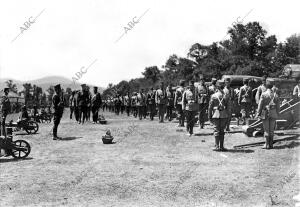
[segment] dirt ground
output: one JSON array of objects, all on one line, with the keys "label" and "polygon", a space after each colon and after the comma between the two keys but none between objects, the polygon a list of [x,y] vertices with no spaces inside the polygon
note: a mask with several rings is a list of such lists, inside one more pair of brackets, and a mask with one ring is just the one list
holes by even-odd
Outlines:
[{"label": "dirt ground", "polygon": [[[32,151],[28,158],[24,160],[15,160],[10,157],[0,157],[0,206],[172,206],[282,206],[295,206],[296,202],[293,197],[299,194],[299,129],[288,131],[274,138],[283,140],[276,143],[273,150],[264,150],[259,146],[236,150],[232,149],[234,145],[263,141],[263,138],[250,138],[241,133],[226,134],[225,145],[229,150],[228,152],[215,152],[211,150],[214,143],[211,126],[206,124],[206,129],[202,130],[195,128],[196,136],[188,137],[185,130],[176,132],[177,123],[167,122],[159,125],[158,121],[140,120],[124,115],[117,116],[108,112],[103,113],[108,121],[107,125],[87,123],[82,126],[69,119],[67,108],[59,129],[59,136],[63,138],[61,142],[52,140],[50,133],[53,124],[40,124],[39,134],[27,136],[25,132],[15,132],[14,140],[23,139],[31,143]],[[115,143],[110,145],[103,145],[101,138],[107,128],[111,128]]]}]

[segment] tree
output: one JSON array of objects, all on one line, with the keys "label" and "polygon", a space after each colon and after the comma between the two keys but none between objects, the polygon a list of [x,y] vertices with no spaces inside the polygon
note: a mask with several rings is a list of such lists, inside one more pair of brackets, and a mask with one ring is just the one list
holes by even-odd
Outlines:
[{"label": "tree", "polygon": [[141,74],[143,74],[145,79],[147,80],[151,80],[153,84],[157,82],[159,80],[160,72],[160,71],[157,66],[153,66],[149,67],[146,67],[144,72]]}]

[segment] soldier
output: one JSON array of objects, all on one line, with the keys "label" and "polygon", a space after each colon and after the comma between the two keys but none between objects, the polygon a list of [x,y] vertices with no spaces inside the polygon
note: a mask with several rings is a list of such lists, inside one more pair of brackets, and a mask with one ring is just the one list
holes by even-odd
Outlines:
[{"label": "soldier", "polygon": [[213,78],[211,80],[211,86],[209,86],[208,91],[209,89],[209,94],[210,96],[216,92],[217,86],[216,88],[217,79]]},{"label": "soldier", "polygon": [[130,115],[130,111],[131,101],[130,93],[128,91],[126,95],[124,98],[124,101],[125,109],[128,117]]},{"label": "soldier", "polygon": [[180,80],[179,85],[179,86],[176,90],[175,95],[174,104],[178,115],[179,121],[178,127],[184,127],[184,111],[182,105],[182,99],[184,91],[184,85],[185,81],[184,80]]},{"label": "soldier", "polygon": [[54,124],[53,129],[53,140],[61,139],[57,137],[57,129],[63,114],[64,106],[63,97],[62,99],[61,87],[59,83],[58,85],[54,86],[55,93],[54,94],[52,99],[52,103],[54,111],[53,116],[53,120]]},{"label": "soldier", "polygon": [[95,86],[93,89],[94,94],[93,95],[91,101],[91,108],[92,112],[93,124],[97,123],[98,117],[98,112],[101,106],[102,102],[100,93],[98,91],[98,87]]},{"label": "soldier", "polygon": [[144,89],[142,89],[142,93],[144,101],[144,104],[142,108],[142,111],[144,119],[146,119],[147,113],[147,97],[145,93]]},{"label": "soldier", "polygon": [[202,129],[204,128],[205,119],[206,111],[208,107],[209,99],[209,91],[205,84],[205,82],[203,76],[200,76],[200,84],[197,86],[196,91],[197,96],[198,100],[199,108],[199,128]]},{"label": "soldier", "polygon": [[79,92],[78,97],[78,101],[77,99],[78,103],[77,104],[79,108],[79,122],[77,123],[81,124],[80,123],[84,124],[84,121],[87,120],[87,105],[89,101],[89,95],[87,90],[86,89],[86,84],[82,84],[81,87],[82,87],[82,91]]},{"label": "soldier", "polygon": [[163,123],[164,122],[164,118],[166,103],[167,102],[166,95],[164,88],[164,83],[162,82],[161,81],[160,85],[155,94],[155,103],[156,103],[158,107],[159,123]]},{"label": "soldier", "polygon": [[294,99],[299,99],[300,97],[300,78],[297,80],[298,84],[294,87],[293,91],[293,95],[292,93]]},{"label": "soldier", "polygon": [[170,122],[172,120],[172,116],[174,104],[174,93],[172,87],[172,86],[170,83],[166,89],[167,102],[166,106],[167,112],[167,118]]},{"label": "soldier", "polygon": [[242,124],[245,125],[246,123],[246,119],[250,117],[250,113],[252,105],[252,89],[249,85],[249,80],[246,78],[243,79],[244,86],[241,87],[239,94],[238,103],[241,107],[241,111],[243,122]]},{"label": "soldier", "polygon": [[144,107],[146,103],[146,99],[144,94],[143,93],[143,89],[140,89],[140,91],[137,95],[137,100],[136,104],[138,111],[138,116],[141,121],[142,119],[142,118],[144,115]]},{"label": "soldier", "polygon": [[266,86],[266,82],[267,76],[263,76],[262,83],[257,89],[257,91],[255,95],[256,104],[258,104],[260,99],[261,94],[267,90]]},{"label": "soldier", "polygon": [[1,135],[6,137],[6,131],[5,124],[7,115],[11,112],[10,111],[11,106],[9,98],[8,99],[9,88],[4,88],[4,94],[2,98],[1,99],[1,106],[0,104],[1,111],[0,109],[1,115],[1,121],[0,119],[1,123],[0,122],[1,126],[0,131],[1,129]]},{"label": "soldier", "polygon": [[[230,87],[231,81],[231,79],[230,78],[226,78],[225,81],[225,86],[223,91],[225,96],[230,100],[231,104],[234,104],[235,100],[236,100],[235,93],[234,89]],[[228,115],[228,119],[226,125],[226,131],[230,131],[230,124],[232,116],[232,113],[231,113],[229,114]],[[231,108],[233,108],[232,106]]]},{"label": "soldier", "polygon": [[155,105],[155,97],[154,88],[151,88],[147,95],[147,100],[146,102],[150,116],[150,117],[151,122],[154,118],[156,108]]},{"label": "soldier", "polygon": [[189,85],[185,91],[184,90],[182,104],[182,109],[185,110],[186,123],[186,127],[187,131],[189,133],[189,137],[193,135],[193,128],[195,123],[195,119],[196,113],[198,110],[197,97],[195,91],[194,82],[190,80]]},{"label": "soldier", "polygon": [[86,120],[90,121],[91,107],[91,98],[92,98],[89,86],[87,86],[86,89],[87,102],[86,107]]},{"label": "soldier", "polygon": [[121,111],[121,113],[122,115],[125,109],[125,106],[124,97],[122,94],[119,98],[121,103],[120,109]]},{"label": "soldier", "polygon": [[262,119],[264,130],[264,134],[266,141],[266,142],[263,148],[268,149],[272,149],[273,147],[273,142],[274,132],[276,120],[278,117],[279,112],[280,108],[279,99],[277,95],[272,91],[272,82],[268,80],[266,84],[267,91],[266,91],[261,95],[258,106],[257,113],[256,117],[260,117],[260,119]]},{"label": "soldier", "polygon": [[226,151],[226,148],[224,148],[224,130],[228,121],[229,114],[231,114],[231,102],[228,96],[225,95],[223,91],[224,87],[224,82],[220,80],[217,83],[217,89],[215,93],[211,96],[208,109],[208,118],[210,122],[214,125],[215,147],[212,149],[215,151]]},{"label": "soldier", "polygon": [[72,116],[75,109],[74,110],[75,106],[74,101],[75,91],[72,91],[71,95],[69,99],[70,114],[70,119],[72,119]]},{"label": "soldier", "polygon": [[137,93],[135,92],[133,92],[133,96],[131,98],[131,104],[133,116],[136,118],[137,116]]}]

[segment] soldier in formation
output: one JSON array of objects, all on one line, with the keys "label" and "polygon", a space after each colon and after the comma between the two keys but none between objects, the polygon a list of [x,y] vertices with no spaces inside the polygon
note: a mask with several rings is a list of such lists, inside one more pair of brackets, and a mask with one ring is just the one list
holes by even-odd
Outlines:
[{"label": "soldier in formation", "polygon": [[184,91],[184,85],[185,81],[184,80],[180,80],[179,85],[180,86],[176,89],[174,101],[174,105],[176,109],[178,116],[178,118],[179,122],[178,127],[184,127],[184,119],[185,119],[183,106],[182,105],[182,99]]},{"label": "soldier in formation", "polygon": [[[204,77],[202,76],[200,76],[200,84],[197,86],[196,91],[199,107],[199,119],[198,117],[199,123],[199,128],[202,129],[204,128],[205,118],[206,112],[208,107],[209,99],[209,91],[205,84]],[[214,88],[213,90],[215,90]]]},{"label": "soldier in formation", "polygon": [[164,117],[166,106],[167,100],[166,93],[164,88],[164,84],[165,83],[161,82],[159,87],[156,91],[155,98],[155,102],[158,108],[158,113],[159,123],[163,123],[164,121]]},{"label": "soldier in formation", "polygon": [[98,112],[101,106],[102,102],[100,93],[98,91],[98,87],[94,87],[93,90],[94,93],[91,99],[91,103],[92,117],[94,125],[96,122],[97,124],[98,116]]},{"label": "soldier in formation", "polygon": [[227,122],[228,122],[229,114],[231,114],[231,102],[228,96],[225,95],[223,90],[224,88],[224,82],[220,80],[217,83],[216,88],[216,92],[211,96],[208,109],[208,118],[209,120],[214,126],[215,148],[214,146],[213,150],[216,151],[226,151],[226,149],[224,146],[224,137],[225,133],[224,132]]},{"label": "soldier in formation", "polygon": [[2,136],[6,136],[6,132],[5,125],[7,115],[10,113],[11,106],[10,101],[8,97],[9,92],[9,88],[4,88],[4,94],[1,98],[0,111],[1,120],[0,127],[1,134]]}]

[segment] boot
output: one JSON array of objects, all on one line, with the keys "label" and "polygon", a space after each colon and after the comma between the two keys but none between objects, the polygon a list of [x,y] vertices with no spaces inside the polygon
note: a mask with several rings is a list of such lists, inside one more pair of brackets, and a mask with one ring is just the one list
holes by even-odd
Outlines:
[{"label": "boot", "polygon": [[223,151],[227,151],[227,150],[224,146],[224,135],[221,135],[220,138],[220,150]]},{"label": "boot", "polygon": [[266,141],[263,147],[263,149],[269,149],[269,136],[265,136]]},{"label": "boot", "polygon": [[273,149],[273,136],[270,136],[269,139],[269,149]]},{"label": "boot", "polygon": [[219,136],[215,136],[215,147],[211,150],[215,151],[219,151],[220,150],[219,146],[219,142],[220,142]]}]

